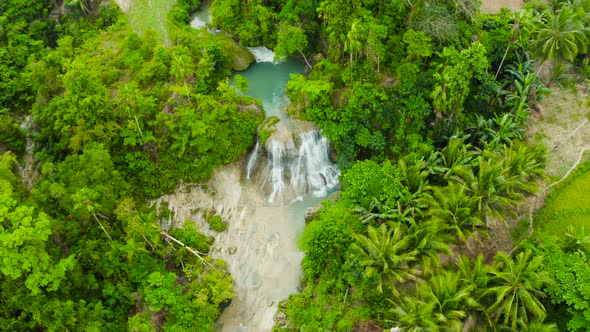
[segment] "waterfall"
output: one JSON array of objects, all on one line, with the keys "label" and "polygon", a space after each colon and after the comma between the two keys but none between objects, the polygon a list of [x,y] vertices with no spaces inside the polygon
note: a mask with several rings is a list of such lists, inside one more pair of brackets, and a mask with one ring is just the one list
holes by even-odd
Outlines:
[{"label": "waterfall", "polygon": [[260,147],[260,143],[261,142],[257,141],[254,149],[251,155],[248,160],[246,170],[246,178],[249,180],[251,176],[258,159],[259,151]]},{"label": "waterfall", "polygon": [[201,4],[200,10],[199,10],[191,15],[191,19],[189,23],[190,27],[194,29],[198,29],[205,28],[213,34],[217,34],[220,30],[216,28],[211,28],[207,26],[212,22],[210,10],[210,2],[205,2]]},{"label": "waterfall", "polygon": [[269,159],[270,181],[272,189],[271,193],[268,199],[269,203],[274,203],[276,196],[283,191],[284,187],[283,174],[283,157],[284,147],[282,143],[277,141],[271,141],[268,146],[269,154],[270,155]]},{"label": "waterfall", "polygon": [[[267,194],[269,203],[286,202],[293,202],[301,199],[303,195],[310,193],[316,197],[323,197],[338,187],[340,173],[337,167],[329,158],[329,150],[330,146],[328,140],[317,131],[313,130],[299,134],[295,141],[289,134],[283,139],[276,139],[270,138],[266,146],[266,165],[257,177],[257,181],[263,192]],[[260,159],[259,142],[248,159],[246,175],[247,179],[252,179]]]},{"label": "waterfall", "polygon": [[299,188],[305,192],[310,192],[317,197],[322,197],[327,195],[329,191],[333,190],[338,186],[340,173],[336,165],[332,163],[329,157],[329,142],[326,137],[322,136],[316,131],[310,131],[300,134],[300,146],[298,154],[297,162],[292,165],[291,178],[291,184],[293,188]]},{"label": "waterfall", "polygon": [[275,53],[271,50],[265,47],[261,46],[262,47],[245,47],[254,55],[256,63],[257,62],[274,62]]},{"label": "waterfall", "polygon": [[189,24],[191,28],[196,29],[204,28],[206,27],[208,22],[204,21],[200,18],[196,16],[190,21],[190,23]]}]

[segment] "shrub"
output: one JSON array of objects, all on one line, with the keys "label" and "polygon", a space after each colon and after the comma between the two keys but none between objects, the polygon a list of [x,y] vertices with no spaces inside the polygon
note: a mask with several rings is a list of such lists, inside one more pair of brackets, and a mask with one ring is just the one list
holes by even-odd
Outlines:
[{"label": "shrub", "polygon": [[223,222],[222,217],[218,215],[215,215],[207,219],[207,221],[211,229],[220,232],[224,231],[227,227],[227,224]]}]

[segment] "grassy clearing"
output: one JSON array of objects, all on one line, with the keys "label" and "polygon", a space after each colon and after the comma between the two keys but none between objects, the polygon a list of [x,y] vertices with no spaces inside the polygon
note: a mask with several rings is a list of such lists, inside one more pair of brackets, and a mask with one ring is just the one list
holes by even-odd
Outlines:
[{"label": "grassy clearing", "polygon": [[586,162],[567,180],[556,188],[546,202],[545,207],[538,212],[535,217],[535,227],[539,235],[544,236],[561,236],[566,233],[570,226],[577,230],[582,224],[586,229],[590,229],[590,162]]},{"label": "grassy clearing", "polygon": [[129,11],[127,13],[129,23],[132,28],[138,35],[142,36],[145,31],[150,28],[156,31],[159,39],[165,44],[169,44],[171,39],[170,36],[170,31],[172,31],[172,27],[168,19],[168,14],[175,4],[177,0],[131,0]]}]

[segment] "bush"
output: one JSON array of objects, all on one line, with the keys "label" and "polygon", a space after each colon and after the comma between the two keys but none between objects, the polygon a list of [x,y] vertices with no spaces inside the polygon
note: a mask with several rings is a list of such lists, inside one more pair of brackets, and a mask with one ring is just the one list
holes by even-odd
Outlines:
[{"label": "bush", "polygon": [[207,221],[211,229],[215,231],[220,232],[224,231],[227,228],[227,224],[223,222],[222,217],[218,215],[215,215],[207,219]]}]

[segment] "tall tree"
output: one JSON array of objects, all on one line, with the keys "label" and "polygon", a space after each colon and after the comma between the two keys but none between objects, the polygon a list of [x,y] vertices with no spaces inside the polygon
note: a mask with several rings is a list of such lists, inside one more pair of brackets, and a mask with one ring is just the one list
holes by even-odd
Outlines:
[{"label": "tall tree", "polygon": [[434,275],[423,285],[419,289],[425,302],[434,303],[433,310],[434,317],[440,326],[444,326],[446,331],[461,331],[463,327],[463,322],[467,315],[467,309],[471,307],[476,307],[480,305],[472,297],[473,285],[468,285],[464,284],[459,273],[451,271],[446,271]]},{"label": "tall tree", "polygon": [[[408,267],[408,263],[410,263],[417,259],[418,252],[411,247],[411,240],[406,234],[405,228],[399,224],[391,224],[389,227],[383,223],[380,227],[367,226],[367,236],[360,234],[355,235],[356,240],[351,246],[351,251],[356,257],[360,265],[364,270],[364,275],[370,280],[376,280],[378,291],[383,292],[383,286],[391,282],[402,283],[415,278],[419,271]],[[391,291],[396,295],[397,292],[393,286]]]},{"label": "tall tree", "polygon": [[299,26],[292,25],[285,22],[282,22],[279,26],[277,40],[278,38],[277,44],[274,50],[276,58],[280,59],[293,54],[298,51],[305,61],[311,71],[312,67],[305,55],[304,52],[308,45],[307,37],[303,29]]},{"label": "tall tree", "polygon": [[351,74],[352,76],[353,58],[354,55],[362,50],[361,33],[361,25],[360,21],[356,20],[352,24],[346,36],[346,39],[344,43],[344,51],[349,52],[350,62],[350,66]]},{"label": "tall tree", "polygon": [[485,236],[487,233],[487,228],[478,209],[478,199],[470,194],[463,184],[455,183],[450,182],[448,186],[435,188],[432,196],[431,205],[431,215],[441,222],[443,228],[451,231],[458,242],[461,241],[468,245],[468,240],[476,230],[481,235]]},{"label": "tall tree", "polygon": [[556,72],[560,62],[564,60],[573,61],[576,56],[581,53],[586,53],[589,41],[586,30],[578,16],[569,6],[564,6],[556,12],[548,11],[544,13],[545,19],[539,23],[536,32],[533,37],[532,49],[536,51],[542,62],[549,60],[553,60],[554,73]]},{"label": "tall tree", "polygon": [[539,299],[545,297],[542,289],[549,284],[550,280],[545,272],[540,271],[543,261],[543,256],[537,256],[533,255],[531,249],[528,249],[519,253],[514,260],[503,252],[499,252],[496,256],[496,261],[497,267],[493,274],[491,281],[494,286],[487,291],[495,295],[496,300],[488,309],[488,311],[495,321],[499,321],[502,317],[505,324],[510,324],[514,330],[521,319],[528,323],[530,315],[544,319],[546,313],[545,308]]},{"label": "tall tree", "polygon": [[65,278],[68,270],[72,269],[76,261],[73,254],[63,259],[53,257],[49,252],[51,229],[51,220],[45,213],[37,212],[35,208],[21,204],[16,198],[10,179],[14,179],[14,175],[1,174],[7,172],[11,172],[10,167],[14,160],[11,155],[5,154],[0,157],[0,249],[2,253],[0,260],[0,272],[4,277],[15,280],[21,280],[33,296],[45,291],[54,291],[58,289]]}]

